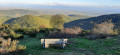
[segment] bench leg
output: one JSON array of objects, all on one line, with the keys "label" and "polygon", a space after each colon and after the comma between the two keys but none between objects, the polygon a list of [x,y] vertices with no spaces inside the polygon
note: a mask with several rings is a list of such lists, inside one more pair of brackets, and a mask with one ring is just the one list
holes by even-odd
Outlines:
[{"label": "bench leg", "polygon": [[63,43],[62,48],[65,48],[66,44],[64,44]]},{"label": "bench leg", "polygon": [[49,44],[45,44],[45,48],[48,48],[49,46]]},{"label": "bench leg", "polygon": [[45,43],[41,44],[43,45],[43,48],[45,48]]}]

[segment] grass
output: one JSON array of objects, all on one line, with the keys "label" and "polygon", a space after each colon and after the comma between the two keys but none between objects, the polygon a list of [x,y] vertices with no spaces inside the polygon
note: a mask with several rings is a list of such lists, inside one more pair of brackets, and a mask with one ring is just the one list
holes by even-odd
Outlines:
[{"label": "grass", "polygon": [[24,39],[20,40],[20,44],[28,46],[27,47],[27,48],[24,53],[20,54],[23,55],[120,55],[120,38],[118,37],[108,38],[104,39],[90,40],[83,38],[75,38],[69,39],[67,46],[65,49],[54,48],[52,47],[53,48],[44,49],[42,48],[40,39],[36,38],[30,38],[30,37],[26,35]]}]

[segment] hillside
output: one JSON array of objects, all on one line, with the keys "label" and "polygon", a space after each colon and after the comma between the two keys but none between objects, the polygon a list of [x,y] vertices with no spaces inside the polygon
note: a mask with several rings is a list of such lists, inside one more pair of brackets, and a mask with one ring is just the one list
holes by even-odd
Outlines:
[{"label": "hillside", "polygon": [[74,17],[78,17],[82,19],[89,17],[91,17],[91,16],[78,14],[71,14],[67,16]]},{"label": "hillside", "polygon": [[40,13],[36,11],[31,10],[19,9],[13,9],[9,10],[0,10],[0,16],[5,16],[16,17],[20,17],[21,16],[30,14],[31,15],[40,15]]},{"label": "hillside", "polygon": [[[83,19],[91,17],[92,16],[83,15],[73,14],[69,15],[57,14],[63,17],[66,22],[68,22],[79,19]],[[53,15],[42,15],[39,17],[50,20],[52,16]]]},{"label": "hillside", "polygon": [[90,18],[86,19],[82,19],[76,20],[71,22],[65,23],[64,27],[67,28],[69,28],[75,26],[81,27],[81,28],[85,29],[89,30],[87,29],[92,29],[95,23],[96,24],[101,23],[109,20],[113,20],[111,21],[115,24],[115,28],[117,28],[120,24],[120,14],[111,14],[109,15],[104,15]]},{"label": "hillside", "polygon": [[50,28],[51,26],[50,25],[50,21],[46,19],[41,18],[36,16],[30,15],[24,15],[26,16],[19,17],[9,23],[10,24],[17,27],[41,27]]},{"label": "hillside", "polygon": [[11,20],[11,17],[5,16],[1,16],[0,19],[0,25],[9,20],[10,18]]},{"label": "hillside", "polygon": [[[53,10],[55,11],[48,10],[40,9],[40,11],[38,10],[34,10],[20,9],[10,9],[8,10],[0,10],[0,17],[7,16],[14,18],[19,17],[26,15],[32,15],[39,16],[45,19],[49,19],[47,20],[51,19],[52,15],[60,14],[63,18],[64,16],[65,21],[68,22],[79,19],[83,19],[91,17],[91,16],[86,15],[82,14],[73,13],[69,11]],[[62,15],[63,14],[64,14],[66,15]],[[67,13],[68,14],[66,14],[66,13]]]}]

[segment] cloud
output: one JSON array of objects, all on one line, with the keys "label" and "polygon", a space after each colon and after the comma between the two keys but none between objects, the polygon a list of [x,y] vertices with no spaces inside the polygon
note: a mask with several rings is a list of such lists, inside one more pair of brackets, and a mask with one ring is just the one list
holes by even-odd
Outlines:
[{"label": "cloud", "polygon": [[50,2],[48,3],[39,3],[39,5],[43,5],[54,6],[60,6],[58,5],[67,6],[89,6],[89,4],[82,3],[80,4],[76,4],[64,3],[54,2]]},{"label": "cloud", "polygon": [[[63,2],[58,2],[58,0],[53,1],[53,0],[50,1],[50,0],[45,1],[47,2],[43,1],[45,2],[41,1],[40,3],[40,0],[35,0],[37,1],[33,0],[20,0],[22,1],[18,0],[20,1],[16,0],[14,0],[10,1],[12,0],[6,1],[8,0],[2,0],[4,1],[0,1],[0,4],[27,4],[38,5],[42,5],[55,6],[61,5],[64,6],[72,6],[76,7],[83,6],[97,6],[101,7],[108,6],[114,6],[116,5],[112,5],[106,4],[108,5],[104,4],[96,4],[97,2],[96,3],[82,2],[78,1],[80,2],[74,2],[76,1],[72,2],[68,2],[70,1],[66,2],[67,1]],[[120,6],[119,4],[118,6]],[[23,1],[24,1],[24,2],[23,3]]]}]

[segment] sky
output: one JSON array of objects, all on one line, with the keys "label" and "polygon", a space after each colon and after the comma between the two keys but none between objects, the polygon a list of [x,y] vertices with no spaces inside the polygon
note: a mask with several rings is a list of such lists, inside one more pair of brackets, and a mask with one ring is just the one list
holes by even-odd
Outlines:
[{"label": "sky", "polygon": [[31,4],[44,5],[65,5],[78,6],[120,6],[120,0],[0,0],[0,4]]}]

